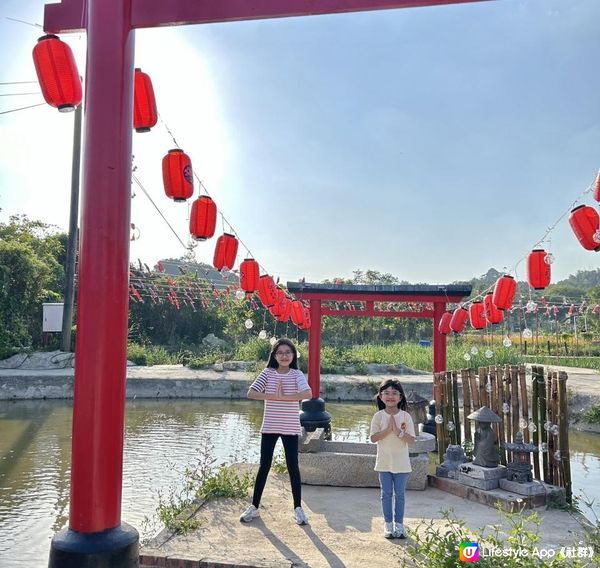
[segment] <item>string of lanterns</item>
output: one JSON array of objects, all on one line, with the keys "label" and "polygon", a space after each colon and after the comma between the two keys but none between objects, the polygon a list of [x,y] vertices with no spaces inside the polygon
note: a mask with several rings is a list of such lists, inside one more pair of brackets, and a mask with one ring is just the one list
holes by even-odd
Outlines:
[{"label": "string of lanterns", "polygon": [[[33,60],[43,96],[47,103],[62,112],[72,111],[82,102],[82,88],[74,57],[70,47],[52,33],[39,38],[33,50]],[[517,287],[515,278],[507,273],[498,279],[493,287],[483,292],[483,303],[476,297],[470,302],[468,310],[464,305],[442,315],[437,329],[443,334],[463,332],[468,319],[473,329],[484,329],[488,324],[495,325],[504,321],[504,311],[511,311]],[[292,301],[268,274],[260,275],[260,267],[252,257],[243,262],[248,262],[240,272],[240,287],[248,296],[257,292],[262,303],[279,322],[291,319],[301,330],[310,327],[309,309],[298,301]],[[166,195],[177,202],[185,201],[194,195],[194,174],[190,157],[178,147],[168,151],[162,162],[163,183]],[[158,115],[152,81],[139,67],[134,72],[133,126],[138,133],[149,132],[157,123]],[[578,205],[570,211],[569,224],[584,250],[600,251],[600,216],[592,206]],[[205,241],[215,236],[217,208],[210,195],[200,195],[192,204],[189,225],[190,236],[197,241]],[[527,281],[533,290],[543,290],[550,284],[553,256],[542,248],[534,248],[527,257]],[[216,243],[213,264],[217,270],[232,269],[235,263],[239,241],[234,231],[220,236]],[[600,203],[600,171],[591,187],[583,193],[593,190],[593,198]],[[176,145],[175,139],[167,128]]]},{"label": "string of lanterns", "polygon": [[[71,48],[55,35],[50,34],[40,37],[32,52],[37,75],[46,102],[62,112],[72,111],[82,102],[82,88],[80,78]],[[244,259],[240,267],[240,288],[249,297],[256,291],[263,304],[278,321],[287,322],[290,318],[302,330],[310,328],[310,315],[307,307],[297,300],[293,300],[279,287],[268,274],[260,276],[260,266],[252,257]],[[162,171],[165,194],[176,202],[184,202],[192,197],[194,192],[194,176],[191,159],[177,144],[169,129],[167,129],[177,147],[168,151],[162,161]],[[151,78],[139,68],[135,68],[134,76],[133,128],[139,133],[149,132],[158,122],[158,113]],[[189,231],[192,238],[198,241],[205,241],[215,236],[217,208],[210,195],[201,195],[193,202],[190,214]],[[224,232],[217,240],[212,265],[218,270],[233,269],[237,256],[239,241],[237,234]],[[138,291],[132,287],[132,295],[135,300],[142,298]],[[261,278],[267,285],[260,286]]]}]

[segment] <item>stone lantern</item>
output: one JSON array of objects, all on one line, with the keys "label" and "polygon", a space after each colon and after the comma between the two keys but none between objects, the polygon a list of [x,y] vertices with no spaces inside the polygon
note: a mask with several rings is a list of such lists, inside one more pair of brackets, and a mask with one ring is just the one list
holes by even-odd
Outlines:
[{"label": "stone lantern", "polygon": [[426,423],[427,417],[427,408],[429,404],[429,401],[423,397],[417,394],[414,390],[410,390],[406,395],[407,411],[411,416],[415,425]]},{"label": "stone lantern", "polygon": [[523,434],[519,430],[515,435],[515,443],[504,443],[502,447],[512,452],[512,461],[507,464],[507,480],[522,483],[533,481],[532,468],[530,456],[531,452],[537,452],[538,448],[534,445],[523,442]]}]

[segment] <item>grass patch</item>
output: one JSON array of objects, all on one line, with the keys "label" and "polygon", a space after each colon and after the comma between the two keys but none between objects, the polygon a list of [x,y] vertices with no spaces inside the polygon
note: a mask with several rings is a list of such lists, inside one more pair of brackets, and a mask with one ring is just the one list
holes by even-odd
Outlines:
[{"label": "grass patch", "polygon": [[592,405],[589,409],[584,412],[582,416],[583,420],[591,424],[600,424],[600,403],[595,403],[597,404]]}]

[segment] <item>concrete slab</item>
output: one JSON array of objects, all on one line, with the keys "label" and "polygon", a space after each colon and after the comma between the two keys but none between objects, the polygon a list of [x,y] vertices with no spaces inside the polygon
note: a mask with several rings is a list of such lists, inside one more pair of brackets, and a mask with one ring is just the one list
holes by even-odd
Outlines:
[{"label": "concrete slab", "polygon": [[[195,514],[205,522],[200,529],[187,536],[178,536],[163,532],[152,542],[142,548],[140,568],[168,567],[255,567],[266,568],[295,567],[328,568],[359,568],[398,565],[402,557],[406,557],[409,540],[386,540],[382,533],[383,524],[378,489],[310,486],[303,486],[303,505],[311,524],[302,527],[295,524],[292,517],[292,499],[286,474],[270,474],[261,506],[261,517],[248,524],[239,523],[239,516],[248,504],[247,500],[222,499],[204,503]],[[407,492],[405,524],[414,529],[423,521],[442,527],[446,524],[440,511],[453,509],[455,516],[465,521],[470,531],[499,524],[506,530],[506,523],[495,509],[463,499],[429,486],[424,492]],[[541,547],[553,548],[558,553],[560,547],[570,545],[577,541],[582,528],[574,517],[562,511],[542,510]]]}]

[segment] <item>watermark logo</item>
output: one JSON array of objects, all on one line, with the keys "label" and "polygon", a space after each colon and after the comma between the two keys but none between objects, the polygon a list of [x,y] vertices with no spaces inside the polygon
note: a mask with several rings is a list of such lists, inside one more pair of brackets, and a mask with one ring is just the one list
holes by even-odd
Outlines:
[{"label": "watermark logo", "polygon": [[477,562],[479,559],[479,547],[478,543],[474,542],[466,541],[462,541],[459,546],[459,560],[462,562]]}]

